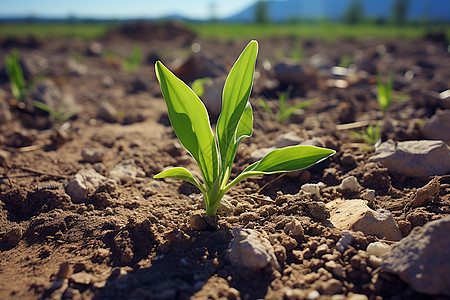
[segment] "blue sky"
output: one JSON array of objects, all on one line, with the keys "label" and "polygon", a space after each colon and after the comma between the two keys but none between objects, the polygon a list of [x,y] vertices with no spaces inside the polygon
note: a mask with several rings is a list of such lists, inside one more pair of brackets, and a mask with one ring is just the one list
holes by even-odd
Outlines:
[{"label": "blue sky", "polygon": [[4,17],[19,16],[58,17],[74,16],[83,17],[121,18],[136,17],[157,17],[172,14],[181,14],[187,17],[205,19],[209,19],[213,10],[217,18],[225,17],[240,11],[255,2],[255,0],[151,0],[74,0],[0,0],[0,16]]}]

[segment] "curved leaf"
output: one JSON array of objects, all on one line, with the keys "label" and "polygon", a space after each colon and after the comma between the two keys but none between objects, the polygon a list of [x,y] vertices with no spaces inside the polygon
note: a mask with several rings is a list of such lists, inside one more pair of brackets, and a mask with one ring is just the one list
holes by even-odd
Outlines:
[{"label": "curved leaf", "polygon": [[222,104],[222,110],[217,123],[217,130],[218,142],[221,158],[222,166],[225,170],[227,167],[227,160],[229,156],[228,152],[233,149],[237,139],[236,134],[238,125],[243,114],[249,98],[252,86],[258,48],[258,43],[252,40],[243,51],[232,68],[228,76],[224,86]]},{"label": "curved leaf", "polygon": [[159,61],[155,65],[156,74],[161,86],[162,93],[167,104],[169,119],[176,134],[181,143],[194,158],[199,166],[207,186],[211,186],[218,176],[218,157],[216,144],[210,124],[207,111],[203,103],[189,87],[171,72]]},{"label": "curved leaf", "polygon": [[260,160],[249,166],[226,187],[228,189],[243,179],[252,176],[266,174],[270,174],[294,171],[303,169],[313,165],[327,158],[335,153],[335,151],[331,149],[309,146],[293,146],[274,150],[269,153]]},{"label": "curved leaf", "polygon": [[188,182],[192,184],[198,188],[199,188],[203,193],[204,189],[200,183],[198,182],[190,171],[184,168],[178,167],[174,168],[171,168],[163,171],[154,176],[154,178],[173,178],[183,180]]}]

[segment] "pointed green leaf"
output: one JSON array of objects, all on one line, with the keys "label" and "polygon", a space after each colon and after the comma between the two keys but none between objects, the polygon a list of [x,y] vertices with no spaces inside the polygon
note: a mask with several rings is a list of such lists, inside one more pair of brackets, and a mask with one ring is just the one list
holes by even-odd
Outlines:
[{"label": "pointed green leaf", "polygon": [[161,86],[162,93],[167,104],[169,119],[176,134],[181,143],[194,158],[198,164],[206,184],[210,187],[218,176],[218,158],[216,145],[210,124],[207,111],[203,103],[187,85],[179,79],[171,72],[159,61],[155,65],[156,74]]},{"label": "pointed green leaf", "polygon": [[224,86],[222,104],[222,110],[217,123],[217,132],[219,148],[222,162],[222,167],[227,169],[226,162],[229,157],[228,151],[234,148],[237,138],[236,134],[238,124],[240,120],[250,96],[258,48],[257,41],[251,41],[243,51],[231,70]]},{"label": "pointed green leaf", "polygon": [[154,178],[173,178],[183,180],[188,182],[192,184],[198,188],[204,193],[204,189],[200,183],[198,182],[190,171],[184,168],[178,167],[175,168],[168,169],[166,170],[161,172],[154,176]]},{"label": "pointed green leaf", "polygon": [[313,165],[321,161],[334,154],[335,150],[311,146],[293,146],[274,150],[266,155],[259,161],[249,166],[225,188],[227,189],[231,187],[241,180],[250,176],[287,172],[300,170]]}]

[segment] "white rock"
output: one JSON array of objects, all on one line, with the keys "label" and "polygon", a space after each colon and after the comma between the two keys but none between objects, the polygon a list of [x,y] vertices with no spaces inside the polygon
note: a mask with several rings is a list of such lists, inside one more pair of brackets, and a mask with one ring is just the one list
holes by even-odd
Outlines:
[{"label": "white rock", "polygon": [[398,275],[401,279],[410,284],[412,288],[418,292],[434,295],[441,295],[450,296],[450,283],[449,279],[450,269],[450,256],[449,252],[450,240],[450,215],[441,219],[430,222],[422,227],[416,227],[409,235],[393,246],[390,252],[382,256],[383,262],[381,266],[384,270]]},{"label": "white rock", "polygon": [[356,178],[357,177],[351,176],[350,176],[343,179],[339,187],[343,190],[349,192],[354,193],[358,193],[361,188],[361,187]]},{"label": "white rock", "polygon": [[312,184],[308,183],[301,186],[301,190],[304,192],[312,194],[314,197],[319,198],[320,198],[320,185],[318,184]]},{"label": "white rock", "polygon": [[385,166],[391,172],[414,177],[425,177],[437,175],[444,175],[450,172],[450,148],[444,141],[432,140],[408,141],[395,143],[394,141],[390,140],[381,144],[377,147],[374,155],[368,160],[372,162],[379,162]]},{"label": "white rock", "polygon": [[277,137],[274,146],[278,148],[282,148],[284,147],[296,145],[300,144],[303,140],[303,139],[298,136],[295,132],[288,132]]},{"label": "white rock", "polygon": [[73,203],[81,203],[86,197],[89,190],[96,190],[100,183],[106,180],[107,178],[98,173],[93,169],[85,169],[78,172],[72,180],[65,186],[65,190],[68,195],[70,195]]},{"label": "white rock", "polygon": [[433,140],[442,140],[448,144],[450,144],[450,108],[436,113],[432,118],[425,123],[422,129],[422,132],[425,138]]},{"label": "white rock", "polygon": [[139,167],[135,166],[134,161],[130,159],[131,160],[126,160],[120,163],[113,168],[110,173],[110,177],[117,180],[122,182],[126,182],[132,180],[136,180],[138,176],[139,177],[145,177],[145,172]]},{"label": "white rock", "polygon": [[389,240],[396,241],[400,240],[402,236],[401,232],[396,222],[393,218],[389,211],[381,209],[376,211],[369,208],[364,200],[354,199],[356,200],[335,200],[325,204],[330,211],[330,220],[334,227],[344,230],[361,231],[366,235],[372,235]]},{"label": "white rock", "polygon": [[384,243],[380,242],[373,242],[368,245],[366,251],[368,254],[377,256],[378,257],[390,251],[391,247],[388,245]]},{"label": "white rock", "polygon": [[269,241],[261,235],[261,233],[251,229],[247,229],[235,228],[233,231],[234,236],[229,249],[226,255],[231,264],[238,267],[242,267],[250,269],[261,269],[270,264],[275,268],[279,268],[273,248]]}]

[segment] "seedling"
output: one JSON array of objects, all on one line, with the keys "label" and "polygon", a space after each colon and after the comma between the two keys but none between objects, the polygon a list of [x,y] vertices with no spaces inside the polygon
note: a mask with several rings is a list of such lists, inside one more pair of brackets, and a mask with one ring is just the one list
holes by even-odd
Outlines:
[{"label": "seedling", "polygon": [[203,103],[187,84],[180,80],[159,61],[156,62],[155,69],[168,110],[169,119],[180,142],[193,157],[199,166],[204,181],[197,179],[188,169],[177,167],[166,170],[154,176],[154,178],[173,178],[185,180],[198,188],[203,193],[206,209],[206,215],[215,216],[219,204],[226,191],[242,180],[251,176],[300,170],[319,162],[334,154],[334,150],[310,146],[293,146],[272,151],[260,160],[250,165],[229,182],[233,162],[240,142],[252,134],[253,124],[252,108],[249,102],[258,48],[257,41],[251,41],[244,50],[232,68],[228,76],[223,89],[222,107],[214,135],[209,120],[208,113]]},{"label": "seedling", "polygon": [[20,64],[19,57],[19,52],[17,49],[13,49],[9,55],[5,55],[5,59],[6,71],[9,78],[12,93],[15,99],[16,99],[20,102],[24,102],[28,96],[34,84],[38,77],[36,77],[31,80],[27,82],[24,77],[22,68]]},{"label": "seedling", "polygon": [[312,104],[313,100],[308,100],[292,106],[288,107],[287,108],[286,103],[289,97],[289,93],[286,91],[281,93],[278,99],[279,105],[278,112],[270,107],[265,101],[260,98],[259,101],[260,106],[272,117],[277,118],[279,122],[282,122],[289,118],[293,113],[299,109],[307,108]]},{"label": "seedling", "polygon": [[381,109],[384,112],[386,112],[390,106],[392,102],[392,94],[394,77],[394,73],[390,71],[387,83],[383,83],[381,79],[381,75],[379,74],[378,73],[377,80],[377,99]]},{"label": "seedling", "polygon": [[381,128],[379,124],[378,124],[374,126],[368,126],[366,130],[366,131],[357,132],[352,130],[351,134],[356,138],[364,140],[365,143],[372,145],[376,145],[381,139]]},{"label": "seedling", "polygon": [[69,120],[72,117],[80,111],[77,110],[72,110],[66,111],[64,110],[65,106],[63,103],[60,104],[54,109],[48,105],[42,102],[37,101],[33,101],[33,105],[37,108],[38,108],[46,112],[50,115],[56,120],[62,122]]},{"label": "seedling", "polygon": [[124,58],[122,62],[124,68],[126,72],[132,72],[141,64],[143,59],[142,56],[142,52],[140,47],[138,46],[134,46],[131,54],[129,58]]},{"label": "seedling", "polygon": [[204,94],[204,85],[208,82],[212,80],[210,77],[203,77],[205,78],[200,78],[193,81],[192,85],[192,89],[194,92],[198,97],[202,97]]}]

